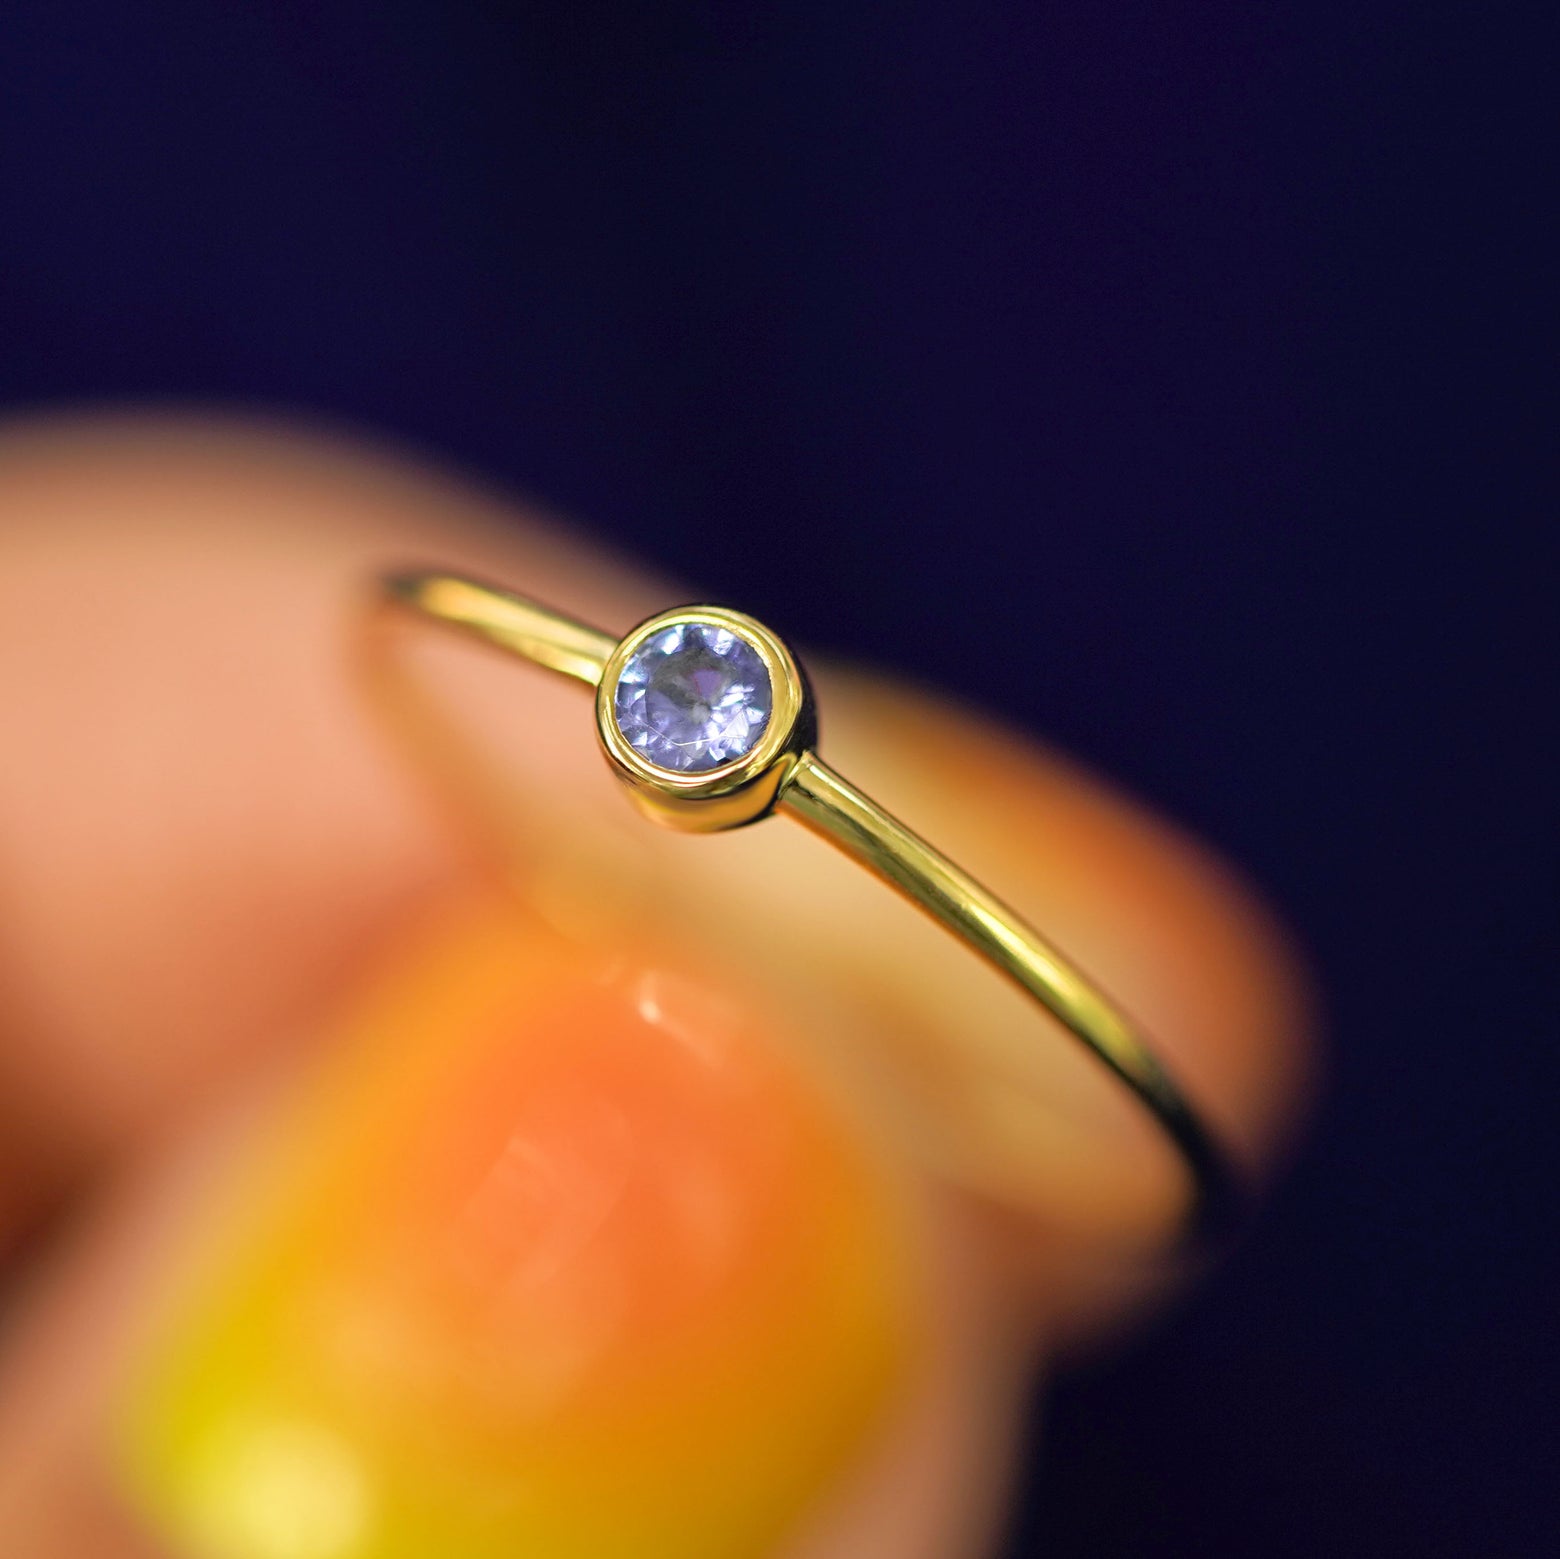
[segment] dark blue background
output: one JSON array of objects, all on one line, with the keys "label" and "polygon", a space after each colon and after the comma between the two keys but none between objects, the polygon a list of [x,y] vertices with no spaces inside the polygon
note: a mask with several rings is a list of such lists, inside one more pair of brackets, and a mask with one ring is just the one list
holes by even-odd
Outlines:
[{"label": "dark blue background", "polygon": [[9,3],[0,14],[0,400],[14,407],[126,397],[213,400],[327,414],[415,440],[551,502],[809,642],[894,664],[978,698],[1071,746],[1210,835],[1267,885],[1311,946],[1328,995],[1336,1065],[1314,1144],[1246,1247],[1184,1311],[1124,1355],[1064,1383],[1027,1482],[1014,1551],[1080,1556],[1505,1555],[1558,1552],[1554,1399],[1560,1385],[1551,1253],[1557,1169],[1554,851],[1552,495],[1538,481],[1553,425],[1532,393],[1551,278],[1533,244],[1552,191],[1535,163],[1554,105],[1525,16],[1488,7],[1127,3],[632,7],[352,4]]}]

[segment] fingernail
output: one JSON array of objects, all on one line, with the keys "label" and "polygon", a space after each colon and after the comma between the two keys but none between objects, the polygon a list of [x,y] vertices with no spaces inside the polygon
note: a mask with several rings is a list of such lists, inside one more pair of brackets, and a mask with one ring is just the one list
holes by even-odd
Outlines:
[{"label": "fingernail", "polygon": [[165,1540],[189,1559],[614,1559],[762,1554],[849,1463],[892,1397],[914,1334],[916,1284],[897,1193],[865,1135],[737,998],[641,955],[571,947],[512,907],[485,905],[456,914],[360,1006],[264,1164],[229,1201],[223,1225],[132,1379],[120,1437],[130,1493]]}]

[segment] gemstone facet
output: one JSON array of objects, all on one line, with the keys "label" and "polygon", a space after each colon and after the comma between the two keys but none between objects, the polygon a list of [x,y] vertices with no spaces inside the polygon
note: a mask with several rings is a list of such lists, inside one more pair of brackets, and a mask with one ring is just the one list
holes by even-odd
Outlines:
[{"label": "gemstone facet", "polygon": [[746,755],[760,739],[774,707],[769,671],[756,649],[738,633],[721,623],[693,620],[658,631],[626,659],[614,692],[614,717],[625,740],[655,766],[672,771],[694,772],[712,769]]}]

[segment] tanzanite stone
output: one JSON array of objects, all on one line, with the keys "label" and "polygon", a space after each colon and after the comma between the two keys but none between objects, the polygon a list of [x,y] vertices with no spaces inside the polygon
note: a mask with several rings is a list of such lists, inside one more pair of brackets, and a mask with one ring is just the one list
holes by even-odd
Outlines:
[{"label": "tanzanite stone", "polygon": [[772,686],[764,661],[749,642],[722,624],[693,620],[657,632],[626,660],[613,695],[616,724],[629,744],[659,768],[686,772],[712,769],[747,754],[760,739],[772,711]]}]

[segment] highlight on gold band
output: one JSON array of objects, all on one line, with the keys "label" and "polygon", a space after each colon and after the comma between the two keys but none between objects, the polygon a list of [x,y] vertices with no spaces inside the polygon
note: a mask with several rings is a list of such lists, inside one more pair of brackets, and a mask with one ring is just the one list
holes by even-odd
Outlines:
[{"label": "highlight on gold band", "polygon": [[788,813],[887,883],[969,946],[1055,1018],[1139,1100],[1182,1156],[1193,1182],[1184,1231],[1189,1239],[1202,1239],[1226,1227],[1241,1204],[1241,1184],[1223,1150],[1133,1022],[1069,960],[1013,910],[826,764],[816,753],[817,725],[812,692],[800,664],[782,640],[749,616],[723,607],[696,605],[661,611],[619,638],[503,588],[446,572],[388,573],[381,582],[382,598],[392,606],[482,640],[595,690],[597,735],[603,754],[637,806],[657,824],[705,833],[749,825],[777,812]]}]

